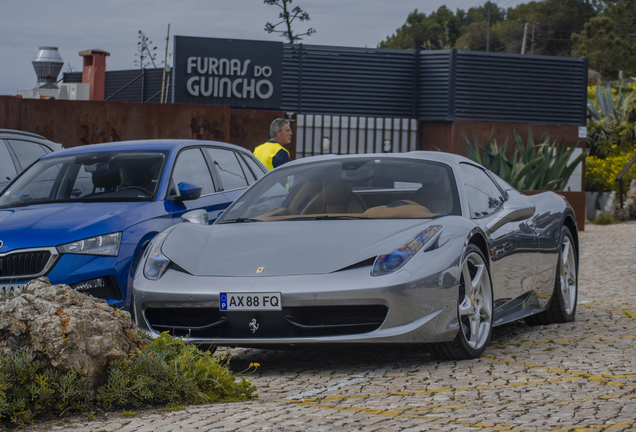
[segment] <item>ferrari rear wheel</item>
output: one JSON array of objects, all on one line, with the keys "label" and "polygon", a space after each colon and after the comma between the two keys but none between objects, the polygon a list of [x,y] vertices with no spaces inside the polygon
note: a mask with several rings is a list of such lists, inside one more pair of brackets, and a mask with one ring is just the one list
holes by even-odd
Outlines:
[{"label": "ferrari rear wheel", "polygon": [[571,232],[568,227],[563,225],[561,235],[561,244],[559,249],[554,289],[547,309],[541,313],[531,316],[525,318],[526,323],[530,325],[547,325],[557,323],[565,323],[574,321],[575,317],[578,295],[578,272],[576,252]]},{"label": "ferrari rear wheel", "polygon": [[443,359],[459,360],[477,358],[484,352],[491,336],[493,311],[493,294],[491,280],[486,260],[479,248],[472,244],[467,247],[466,255],[462,263],[457,312],[459,330],[455,339],[451,342],[437,344],[433,346],[434,354]]}]

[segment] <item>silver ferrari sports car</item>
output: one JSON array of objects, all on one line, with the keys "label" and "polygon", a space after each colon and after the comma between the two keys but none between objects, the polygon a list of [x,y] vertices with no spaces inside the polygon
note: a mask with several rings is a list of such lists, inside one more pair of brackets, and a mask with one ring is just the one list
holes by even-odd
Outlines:
[{"label": "silver ferrari sports car", "polygon": [[315,157],[291,162],[268,173],[238,198],[213,225],[206,225],[205,215],[185,214],[186,223],[177,224],[158,234],[148,247],[134,277],[134,312],[139,328],[155,336],[163,332],[198,343],[226,346],[279,347],[285,345],[359,343],[427,343],[438,357],[449,359],[478,358],[487,347],[493,327],[523,318],[531,325],[574,321],[577,302],[578,238],[574,211],[562,197],[551,192],[525,196],[491,172],[461,156],[437,152],[406,153]]}]

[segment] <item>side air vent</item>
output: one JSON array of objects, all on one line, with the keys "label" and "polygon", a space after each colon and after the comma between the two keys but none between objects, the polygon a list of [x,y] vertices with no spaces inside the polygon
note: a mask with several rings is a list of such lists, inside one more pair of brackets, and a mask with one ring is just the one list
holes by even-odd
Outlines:
[{"label": "side air vent", "polygon": [[363,267],[368,267],[373,265],[376,259],[376,257],[372,257],[367,259],[338,270],[336,271],[343,271],[355,269]]}]

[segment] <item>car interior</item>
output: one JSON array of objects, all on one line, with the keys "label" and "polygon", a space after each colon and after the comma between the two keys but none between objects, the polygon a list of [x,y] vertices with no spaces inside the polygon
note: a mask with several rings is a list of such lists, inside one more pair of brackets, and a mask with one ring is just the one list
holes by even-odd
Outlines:
[{"label": "car interior", "polygon": [[456,190],[452,186],[452,171],[445,165],[436,163],[393,160],[372,160],[366,159],[323,163],[299,172],[293,171],[284,176],[270,177],[273,184],[265,185],[261,183],[260,192],[258,187],[245,193],[246,206],[238,206],[246,209],[240,216],[264,221],[330,217],[383,219],[390,218],[428,218],[451,214],[460,214]]}]

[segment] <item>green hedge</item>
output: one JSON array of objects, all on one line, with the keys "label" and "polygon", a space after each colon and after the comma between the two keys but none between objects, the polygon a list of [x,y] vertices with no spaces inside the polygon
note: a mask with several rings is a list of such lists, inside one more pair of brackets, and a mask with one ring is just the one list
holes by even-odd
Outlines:
[{"label": "green hedge", "polygon": [[214,355],[182,340],[173,339],[165,333],[129,358],[111,362],[95,393],[78,371],[62,373],[47,367],[36,359],[31,349],[25,347],[12,356],[0,356],[0,422],[21,425],[32,423],[36,417],[58,416],[73,412],[92,416],[96,407],[113,408],[201,403],[220,401],[242,401],[255,397],[256,388],[243,376],[239,381],[228,368],[229,358],[224,355]]}]

